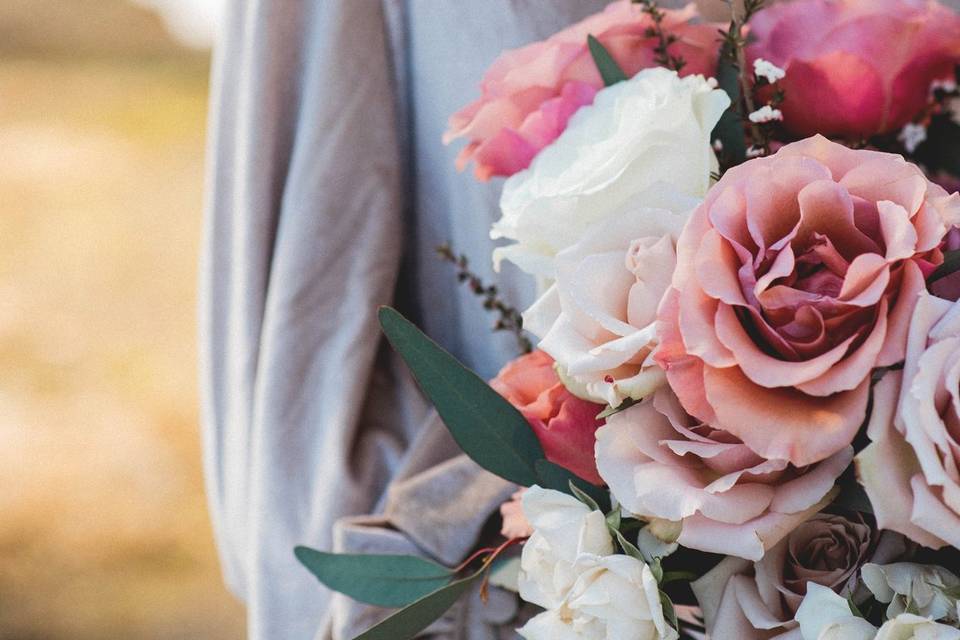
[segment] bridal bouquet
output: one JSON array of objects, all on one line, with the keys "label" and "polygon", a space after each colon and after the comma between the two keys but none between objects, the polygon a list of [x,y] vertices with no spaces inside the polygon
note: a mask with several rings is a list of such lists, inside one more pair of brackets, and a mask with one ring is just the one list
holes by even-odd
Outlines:
[{"label": "bridal bouquet", "polygon": [[493,253],[495,265],[508,260],[537,280],[542,294],[521,318],[473,276],[461,274],[503,317],[498,325],[535,336],[534,349],[508,364],[488,386],[391,308],[381,309],[381,325],[466,455],[520,489],[501,510],[503,539],[451,569],[416,557],[327,554],[299,547],[297,556],[327,585],[365,603],[401,608],[359,638],[413,638],[477,583],[506,586],[540,609],[517,632],[527,640],[768,639],[960,640],[960,223],[960,92],[960,16],[931,0],[797,0],[764,6],[761,0],[736,4],[730,24],[709,24],[693,8],[661,10],[654,1],[621,1],[546,40],[501,54],[482,80],[480,98],[452,116],[447,141],[466,139],[457,166],[472,165],[479,180],[503,175],[502,216],[490,233],[505,242]]}]

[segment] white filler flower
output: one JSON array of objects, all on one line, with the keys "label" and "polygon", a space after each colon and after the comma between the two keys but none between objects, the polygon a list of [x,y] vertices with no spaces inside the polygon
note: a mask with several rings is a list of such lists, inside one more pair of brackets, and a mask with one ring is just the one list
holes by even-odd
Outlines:
[{"label": "white filler flower", "polygon": [[772,84],[777,82],[785,77],[785,71],[772,63],[762,58],[758,58],[754,62],[753,66],[755,75],[759,78],[763,78]]},{"label": "white filler flower", "polygon": [[783,120],[783,115],[781,111],[772,107],[769,105],[764,105],[764,106],[749,114],[749,120],[754,123],[764,123]]}]

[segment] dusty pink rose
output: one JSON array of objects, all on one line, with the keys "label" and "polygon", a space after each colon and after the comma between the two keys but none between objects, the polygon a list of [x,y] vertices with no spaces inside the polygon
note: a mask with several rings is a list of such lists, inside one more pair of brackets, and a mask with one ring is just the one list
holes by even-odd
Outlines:
[{"label": "dusty pink rose", "polygon": [[538,350],[509,362],[489,384],[518,409],[528,421],[539,439],[548,460],[595,484],[601,484],[594,457],[595,431],[604,421],[595,419],[605,406],[577,398],[564,387],[554,369],[554,360],[544,352]]},{"label": "dusty pink rose", "polygon": [[752,160],[728,171],[694,213],[679,239],[674,284],[661,303],[658,328],[661,349],[657,357],[685,409],[702,421],[735,436],[764,459],[809,465],[846,448],[865,419],[872,369],[903,361],[908,323],[926,274],[943,259],[939,248],[946,231],[946,220],[957,217],[957,198],[927,180],[919,168],[894,155],[846,148],[818,136],[785,146],[773,156]]},{"label": "dusty pink rose", "polygon": [[855,138],[897,130],[918,115],[926,104],[931,81],[953,76],[954,65],[960,60],[960,16],[932,0],[795,0],[774,5],[756,14],[750,23],[750,32],[755,41],[747,50],[751,59],[762,58],[784,69],[787,76],[780,82],[787,94],[782,108],[785,126],[796,136],[807,136],[817,133]]},{"label": "dusty pink rose", "polygon": [[764,459],[733,434],[688,416],[668,387],[663,387],[642,402],[609,417],[606,425],[597,431],[597,465],[612,494],[626,510],[641,517],[683,522],[678,543],[685,547],[757,560],[802,522],[827,505],[833,496],[835,481],[854,458],[850,445],[820,463],[799,468],[782,459]]},{"label": "dusty pink rose", "polygon": [[947,544],[960,548],[960,303],[953,303],[924,294],[916,308],[910,328],[904,370],[888,372],[876,386],[873,411],[868,431],[872,443],[857,458],[858,475],[865,487],[880,525],[902,533],[920,544],[937,548]]},{"label": "dusty pink rose", "polygon": [[800,640],[799,628],[794,618],[811,582],[827,587],[840,595],[861,601],[857,591],[859,570],[867,562],[885,563],[897,558],[907,550],[902,536],[889,532],[881,534],[858,514],[849,518],[839,515],[820,513],[798,526],[758,562],[750,562],[737,558],[727,558],[691,585],[703,611],[707,630],[713,638],[768,638],[772,640]]},{"label": "dusty pink rose", "polygon": [[[603,83],[587,47],[587,35],[595,35],[629,76],[655,65],[654,40],[645,33],[651,22],[640,6],[627,0],[611,3],[604,10],[542,41],[502,53],[486,73],[481,84],[481,97],[451,116],[444,143],[463,137],[469,142],[457,158],[457,166],[461,171],[472,159],[478,179],[486,180],[493,176],[508,176],[525,169],[540,150],[560,135],[571,116],[582,106],[590,104]],[[681,74],[714,75],[718,52],[716,26],[691,22],[698,14],[692,3],[682,10],[665,10],[664,30],[680,39],[670,47],[670,54],[681,56],[686,62]]]},{"label": "dusty pink rose", "polygon": [[519,538],[529,538],[535,531],[523,512],[522,499],[525,489],[521,488],[512,495],[510,500],[501,505],[500,510],[502,520],[501,531],[501,535],[508,539]]}]

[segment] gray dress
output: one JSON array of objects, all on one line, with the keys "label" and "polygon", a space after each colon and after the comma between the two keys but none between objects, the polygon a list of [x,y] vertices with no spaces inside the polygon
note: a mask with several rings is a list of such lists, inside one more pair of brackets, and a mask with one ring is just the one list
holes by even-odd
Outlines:
[{"label": "gray dress", "polygon": [[[496,216],[501,180],[483,184],[453,169],[458,145],[445,149],[440,141],[448,116],[477,96],[481,74],[502,50],[542,39],[604,6],[601,0],[231,0],[214,65],[205,239],[202,263],[200,331],[206,478],[215,532],[227,584],[246,604],[251,639],[349,638],[384,613],[334,597],[297,563],[291,550],[299,543],[322,549],[420,553],[453,565],[469,550],[486,518],[513,489],[463,459],[378,331],[376,306],[393,303],[481,375],[491,377],[515,352],[510,336],[494,335],[478,301],[457,284],[449,265],[437,261],[433,247],[448,240],[521,309],[532,301],[532,283],[508,267],[494,279],[490,269],[488,229]],[[480,639],[509,635],[517,601],[503,592],[493,594],[489,606],[460,606],[430,630],[435,637]]]}]

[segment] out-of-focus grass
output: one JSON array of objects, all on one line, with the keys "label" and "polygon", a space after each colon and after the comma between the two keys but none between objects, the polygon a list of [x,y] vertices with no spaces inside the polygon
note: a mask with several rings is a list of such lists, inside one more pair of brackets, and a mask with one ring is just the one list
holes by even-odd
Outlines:
[{"label": "out-of-focus grass", "polygon": [[207,68],[201,56],[31,56],[0,57],[0,639],[242,638],[242,611],[222,586],[211,538],[202,485],[197,410],[194,308],[200,217]]}]

